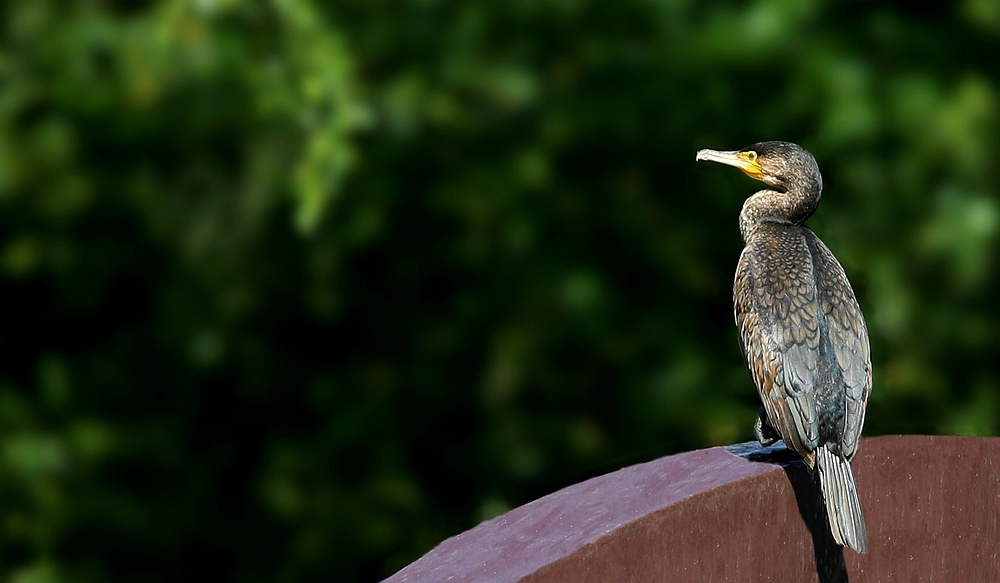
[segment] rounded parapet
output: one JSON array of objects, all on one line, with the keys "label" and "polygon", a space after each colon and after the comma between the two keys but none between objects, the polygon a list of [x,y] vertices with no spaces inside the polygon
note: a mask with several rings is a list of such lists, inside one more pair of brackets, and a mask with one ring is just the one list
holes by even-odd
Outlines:
[{"label": "rounded parapet", "polygon": [[853,464],[868,530],[869,553],[862,555],[836,545],[831,539],[813,477],[795,455],[781,447],[763,448],[751,443],[691,451],[624,468],[559,490],[449,539],[385,581],[389,583],[531,583],[761,581],[993,581],[1000,566],[1000,438],[882,436],[863,440]]}]

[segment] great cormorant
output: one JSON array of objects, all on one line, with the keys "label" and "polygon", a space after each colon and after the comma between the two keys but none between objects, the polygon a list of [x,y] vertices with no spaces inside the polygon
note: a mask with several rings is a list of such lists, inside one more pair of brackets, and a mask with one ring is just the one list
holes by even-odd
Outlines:
[{"label": "great cormorant", "polygon": [[740,229],[745,245],[738,264],[734,285],[734,308],[741,349],[763,404],[754,427],[755,437],[766,446],[780,438],[803,457],[809,468],[816,468],[834,540],[861,553],[867,550],[866,529],[850,461],[856,453],[872,384],[869,341],[864,318],[844,269],[825,244],[804,223],[818,207],[822,190],[822,177],[815,159],[807,150],[793,143],[773,141],[758,143],[738,151],[700,150],[695,158],[734,166],[770,187],[747,198],[740,214]]}]

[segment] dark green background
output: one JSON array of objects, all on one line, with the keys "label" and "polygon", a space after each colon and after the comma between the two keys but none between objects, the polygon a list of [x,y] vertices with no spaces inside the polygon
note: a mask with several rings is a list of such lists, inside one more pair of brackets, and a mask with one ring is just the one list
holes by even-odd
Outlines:
[{"label": "dark green background", "polygon": [[0,339],[0,577],[16,582],[137,581],[375,581],[391,574],[442,540],[517,505],[587,477],[674,452],[750,439],[757,397],[739,355],[731,311],[731,279],[741,246],[736,220],[743,199],[760,186],[733,169],[693,161],[699,148],[735,149],[766,138],[801,142],[817,156],[826,181],[825,199],[811,225],[839,257],[854,284],[871,332],[875,382],[865,433],[997,434],[1000,429],[997,239],[999,231],[1000,3],[977,0],[916,12],[909,2],[630,0],[399,0],[165,0],[161,2],[10,0],[0,7]]}]

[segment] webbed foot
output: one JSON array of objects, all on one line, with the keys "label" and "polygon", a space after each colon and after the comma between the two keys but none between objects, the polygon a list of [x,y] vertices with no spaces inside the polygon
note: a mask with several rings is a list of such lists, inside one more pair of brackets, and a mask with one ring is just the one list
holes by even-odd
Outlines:
[{"label": "webbed foot", "polygon": [[755,422],[753,430],[756,438],[761,445],[765,447],[770,446],[782,438],[769,422],[766,411],[763,406],[759,408],[757,418]]}]

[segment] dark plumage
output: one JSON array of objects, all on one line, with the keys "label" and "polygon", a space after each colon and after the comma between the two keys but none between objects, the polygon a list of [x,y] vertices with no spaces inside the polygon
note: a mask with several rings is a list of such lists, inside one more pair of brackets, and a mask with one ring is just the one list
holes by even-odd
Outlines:
[{"label": "dark plumage", "polygon": [[813,155],[798,145],[785,142],[762,142],[736,152],[700,151],[696,158],[732,165],[771,187],[748,197],[740,215],[740,227],[745,245],[737,268],[734,285],[734,305],[741,349],[763,404],[754,433],[765,446],[780,438],[803,457],[809,467],[817,469],[833,536],[838,543],[864,553],[867,549],[867,535],[850,462],[856,452],[872,384],[869,342],[864,318],[843,268],[823,242],[804,223],[817,208],[822,193],[822,178]]}]

